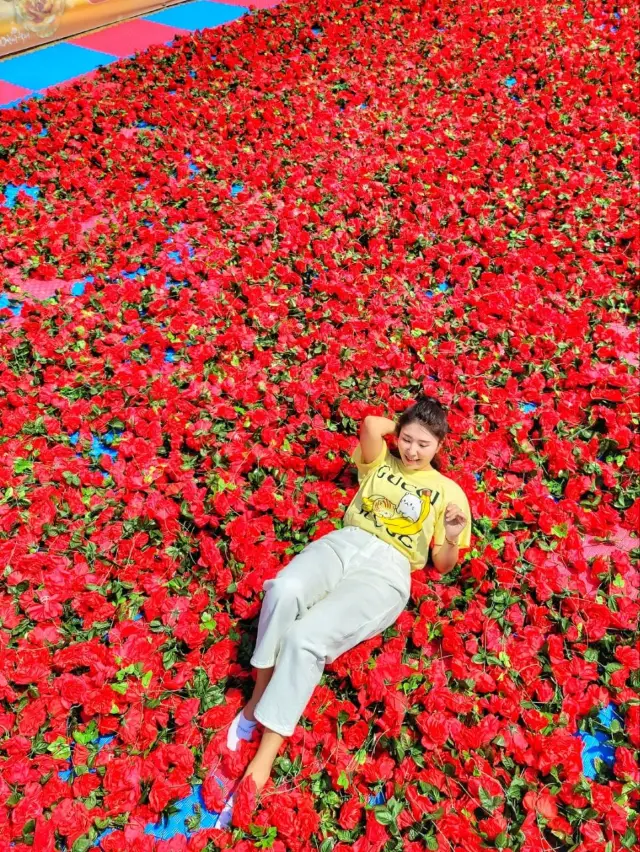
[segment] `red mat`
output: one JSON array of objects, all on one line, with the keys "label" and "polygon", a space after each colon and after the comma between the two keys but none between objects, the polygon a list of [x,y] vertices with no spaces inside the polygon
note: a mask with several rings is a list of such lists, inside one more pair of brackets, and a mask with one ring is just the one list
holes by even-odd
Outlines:
[{"label": "red mat", "polygon": [[103,30],[86,35],[70,40],[72,44],[110,54],[119,57],[129,56],[145,50],[152,45],[165,43],[170,41],[177,35],[188,32],[179,28],[140,19],[136,19],[118,24]]}]

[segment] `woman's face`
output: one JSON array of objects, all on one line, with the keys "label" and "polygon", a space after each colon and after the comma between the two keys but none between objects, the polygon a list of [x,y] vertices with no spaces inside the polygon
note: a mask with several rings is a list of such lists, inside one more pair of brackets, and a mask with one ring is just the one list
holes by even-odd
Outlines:
[{"label": "woman's face", "polygon": [[416,422],[412,422],[401,429],[398,439],[398,448],[403,463],[409,470],[417,470],[430,469],[432,460],[440,446],[441,442],[425,427]]}]

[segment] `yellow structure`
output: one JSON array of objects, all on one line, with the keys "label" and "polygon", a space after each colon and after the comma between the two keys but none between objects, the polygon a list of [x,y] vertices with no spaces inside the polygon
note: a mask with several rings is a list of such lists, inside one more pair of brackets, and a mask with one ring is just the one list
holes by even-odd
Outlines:
[{"label": "yellow structure", "polygon": [[181,0],[0,0],[0,57],[63,39],[122,20],[135,17],[174,4]]}]

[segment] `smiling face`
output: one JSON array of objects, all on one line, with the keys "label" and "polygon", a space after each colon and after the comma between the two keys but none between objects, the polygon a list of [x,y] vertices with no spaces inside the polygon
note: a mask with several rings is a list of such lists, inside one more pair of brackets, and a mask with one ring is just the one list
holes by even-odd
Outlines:
[{"label": "smiling face", "polygon": [[425,427],[414,421],[401,429],[398,439],[398,448],[403,464],[410,470],[425,470],[431,468],[431,461],[439,449],[441,442]]}]

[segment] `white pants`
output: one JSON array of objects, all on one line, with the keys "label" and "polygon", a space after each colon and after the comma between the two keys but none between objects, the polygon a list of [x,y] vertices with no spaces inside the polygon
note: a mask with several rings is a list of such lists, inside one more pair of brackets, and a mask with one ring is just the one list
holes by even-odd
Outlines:
[{"label": "white pants", "polygon": [[255,718],[264,726],[284,736],[292,736],[299,719],[321,678],[325,664],[392,625],[405,607],[409,599],[411,570],[409,560],[395,548],[373,535],[356,527],[350,526],[332,532],[310,543],[273,579],[264,584],[265,593],[260,614],[256,647],[250,663],[257,668],[275,667],[272,678],[255,709]]}]

